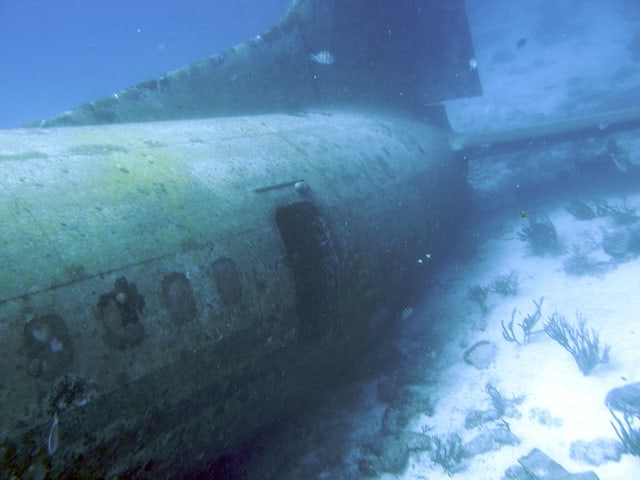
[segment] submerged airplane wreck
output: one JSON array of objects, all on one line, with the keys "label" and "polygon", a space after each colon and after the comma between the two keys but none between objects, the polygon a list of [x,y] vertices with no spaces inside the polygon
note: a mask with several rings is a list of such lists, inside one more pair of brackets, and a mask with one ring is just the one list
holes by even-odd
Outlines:
[{"label": "submerged airplane wreck", "polygon": [[[463,2],[408,1],[390,11],[386,1],[296,0],[282,20],[264,34],[219,55],[72,110],[27,129],[0,131],[3,211],[0,344],[6,356],[0,367],[4,393],[0,407],[0,469],[7,478],[172,477],[210,471],[219,459],[338,379],[345,365],[353,364],[389,324],[397,321],[435,262],[442,262],[470,201],[467,166],[463,153],[487,143],[485,137],[453,136],[440,107],[414,107],[481,93]],[[330,66],[311,61],[311,53],[329,51],[336,57]],[[591,119],[542,134],[590,129]],[[518,141],[530,131],[491,138],[493,143]],[[359,13],[367,8],[367,24]]]}]

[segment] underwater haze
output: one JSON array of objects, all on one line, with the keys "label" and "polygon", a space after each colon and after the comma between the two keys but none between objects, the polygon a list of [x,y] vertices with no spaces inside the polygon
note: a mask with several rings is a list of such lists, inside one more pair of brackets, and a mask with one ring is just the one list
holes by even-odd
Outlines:
[{"label": "underwater haze", "polygon": [[93,100],[215,54],[263,32],[282,16],[291,2],[287,0],[188,0],[177,2],[160,2],[148,0],[116,0],[105,2],[98,0],[63,0],[52,2],[33,0],[0,0],[0,106],[0,128],[14,128],[50,117],[84,102]]},{"label": "underwater haze", "polygon": [[[0,351],[6,353],[0,365],[0,478],[174,478],[248,480],[449,480],[640,479],[640,0],[139,0],[0,0]],[[294,1],[297,7],[274,30],[266,32]],[[45,118],[39,127],[16,129]]]}]

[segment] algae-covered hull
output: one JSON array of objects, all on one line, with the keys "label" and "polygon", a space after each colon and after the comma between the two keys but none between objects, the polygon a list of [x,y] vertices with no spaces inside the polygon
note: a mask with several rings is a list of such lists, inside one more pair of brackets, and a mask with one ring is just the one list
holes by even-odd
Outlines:
[{"label": "algae-covered hull", "polygon": [[335,112],[330,114],[276,115],[51,129],[0,131],[1,218],[0,347],[3,352],[0,412],[2,476],[25,476],[45,472],[62,477],[116,476],[127,473],[156,478],[200,470],[253,434],[297,407],[306,397],[336,381],[336,373],[355,360],[387,324],[397,320],[411,290],[444,253],[466,197],[465,164],[452,157],[444,133],[406,118],[378,113]]}]

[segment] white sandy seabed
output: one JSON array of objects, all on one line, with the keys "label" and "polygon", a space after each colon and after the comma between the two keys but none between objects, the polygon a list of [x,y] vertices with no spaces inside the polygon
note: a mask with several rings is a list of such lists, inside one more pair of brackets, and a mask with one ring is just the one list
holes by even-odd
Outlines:
[{"label": "white sandy seabed", "polygon": [[[602,251],[601,242],[604,232],[613,227],[611,219],[577,220],[560,205],[536,213],[548,216],[555,225],[566,252],[556,256],[533,257],[516,234],[528,223],[514,212],[513,218],[505,220],[494,234],[482,239],[477,259],[441,274],[422,304],[409,321],[414,338],[420,338],[420,325],[428,325],[444,343],[432,353],[437,371],[427,389],[435,404],[435,415],[412,420],[411,429],[418,432],[428,428],[430,434],[458,433],[467,442],[490,424],[466,431],[463,423],[469,410],[490,408],[491,403],[484,386],[489,382],[507,397],[521,395],[525,398],[517,408],[519,416],[505,419],[522,443],[472,458],[465,470],[451,475],[432,463],[428,452],[412,455],[408,469],[401,475],[382,475],[383,480],[454,479],[495,480],[533,448],[537,447],[572,473],[593,470],[601,480],[640,479],[640,458],[624,454],[620,461],[592,467],[570,458],[570,445],[574,440],[617,439],[604,399],[609,389],[640,380],[640,259],[632,259],[598,275],[573,276],[563,270],[574,244],[604,262],[612,259]],[[447,108],[454,128],[461,131],[503,129],[635,104],[640,83],[637,46],[633,39],[639,36],[640,9],[637,4],[622,2],[491,2],[467,1],[479,72],[485,93],[481,97],[450,102]],[[544,333],[532,335],[531,344],[520,346],[502,339],[502,322],[508,323],[515,307],[515,324],[536,310],[534,304],[544,296],[541,324],[556,310],[575,325],[577,312],[586,319],[588,327],[600,332],[600,342],[611,345],[610,363],[598,365],[588,376],[583,376],[570,354]],[[486,285],[493,278],[513,270],[521,285],[516,297],[489,296],[489,313],[483,318],[466,294],[472,284]],[[478,370],[462,361],[465,348],[485,339],[498,345],[496,360],[487,370]],[[640,207],[640,196],[627,198],[629,206]],[[621,198],[609,198],[608,203],[621,205]],[[616,91],[627,103],[616,101]],[[518,38],[527,43],[518,48]]]},{"label": "white sandy seabed", "polygon": [[[477,259],[470,264],[460,265],[440,274],[433,289],[409,320],[408,337],[419,338],[425,326],[444,342],[435,352],[433,339],[423,350],[435,358],[433,365],[437,371],[431,384],[425,387],[435,404],[435,416],[423,416],[412,421],[411,429],[419,433],[425,428],[430,435],[459,434],[465,442],[471,439],[484,429],[495,427],[494,421],[472,429],[464,429],[465,416],[471,411],[490,408],[491,402],[484,386],[489,383],[506,397],[523,396],[523,402],[516,407],[517,414],[505,419],[521,443],[474,457],[463,471],[451,474],[432,462],[428,452],[412,456],[409,467],[402,475],[382,475],[381,479],[500,479],[505,470],[533,448],[537,447],[572,473],[593,470],[601,480],[640,478],[640,458],[623,453],[620,462],[609,462],[599,466],[586,465],[570,457],[570,443],[577,440],[591,441],[600,438],[617,439],[604,399],[609,389],[640,380],[640,258],[622,263],[599,275],[574,276],[565,272],[564,263],[570,256],[573,244],[591,249],[590,256],[604,260],[610,259],[597,244],[612,221],[603,217],[581,222],[561,208],[546,213],[556,227],[566,253],[549,256],[532,256],[517,235],[526,224],[519,217],[506,222],[499,231],[481,243]],[[600,343],[611,345],[609,362],[597,365],[587,377],[581,373],[572,356],[544,332],[532,334],[530,343],[522,346],[502,339],[502,323],[507,324],[515,307],[515,325],[534,310],[542,297],[542,317],[536,330],[556,311],[576,325],[576,312],[584,317],[587,326],[600,333]],[[511,271],[517,275],[520,287],[516,296],[489,295],[487,314],[483,315],[466,293],[473,284],[486,285],[494,278]],[[463,361],[464,349],[485,339],[498,346],[495,361],[487,369],[479,370]],[[632,200],[634,205],[640,205],[639,197]],[[415,344],[411,348],[413,352],[420,351]]]}]

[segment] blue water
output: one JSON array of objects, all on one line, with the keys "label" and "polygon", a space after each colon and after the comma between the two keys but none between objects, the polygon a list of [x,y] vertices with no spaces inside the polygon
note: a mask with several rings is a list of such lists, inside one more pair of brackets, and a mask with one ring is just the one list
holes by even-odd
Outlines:
[{"label": "blue water", "polygon": [[146,0],[59,0],[53,1],[31,0],[0,0],[0,128],[12,128],[50,117],[84,102],[105,96],[142,81],[212,55],[263,32],[282,16],[291,0],[185,0],[170,2]]}]

